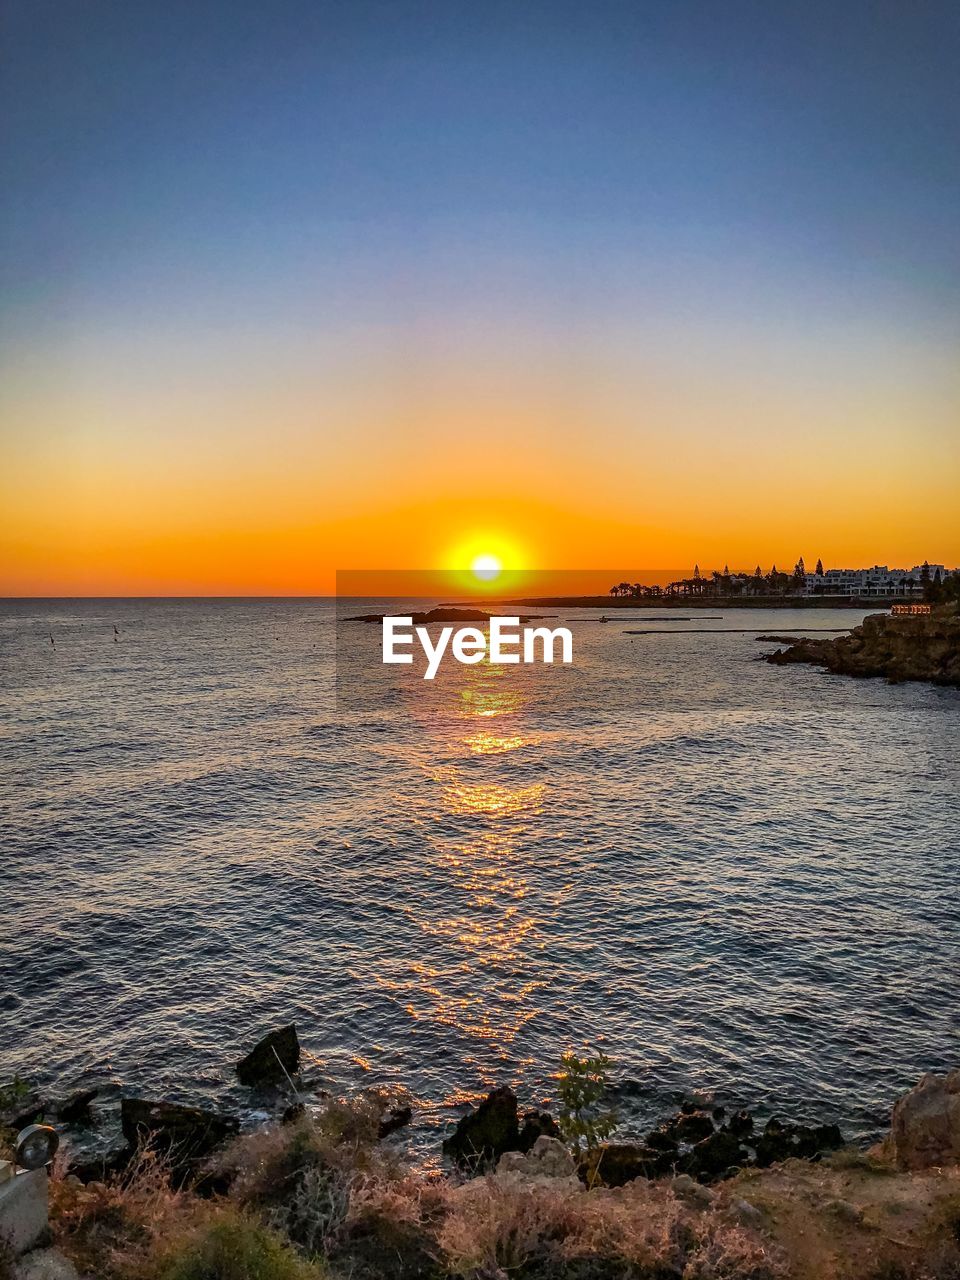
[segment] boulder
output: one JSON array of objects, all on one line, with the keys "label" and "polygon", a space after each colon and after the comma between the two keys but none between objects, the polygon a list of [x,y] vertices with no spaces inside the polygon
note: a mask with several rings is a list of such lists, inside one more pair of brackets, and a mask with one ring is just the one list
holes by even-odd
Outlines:
[{"label": "boulder", "polygon": [[748,1162],[748,1154],[731,1132],[722,1129],[713,1133],[696,1144],[688,1154],[681,1159],[679,1166],[683,1171],[701,1181],[710,1181],[740,1168]]},{"label": "boulder", "polygon": [[943,1076],[925,1074],[916,1086],[898,1100],[893,1109],[888,1143],[896,1162],[903,1169],[914,1170],[960,1164],[960,1068]]},{"label": "boulder", "polygon": [[51,1103],[50,1109],[55,1115],[59,1123],[71,1125],[84,1128],[92,1126],[94,1122],[91,1110],[91,1103],[98,1096],[99,1090],[95,1088],[74,1091],[63,1100]]},{"label": "boulder", "polygon": [[774,1115],[768,1122],[759,1138],[754,1141],[756,1164],[760,1167],[768,1167],[772,1164],[782,1162],[790,1158],[817,1159],[824,1152],[836,1149],[843,1145],[843,1138],[838,1126],[834,1125],[811,1126],[786,1124]]},{"label": "boulder", "polygon": [[513,1174],[526,1178],[576,1179],[579,1188],[580,1184],[576,1176],[576,1163],[572,1154],[560,1141],[547,1135],[540,1135],[528,1152],[514,1151],[504,1153],[497,1166],[497,1175]]},{"label": "boulder", "polygon": [[561,1136],[560,1128],[556,1120],[550,1113],[545,1111],[532,1110],[525,1113],[522,1118],[518,1142],[518,1151],[527,1152],[531,1150],[541,1136],[559,1140]]},{"label": "boulder", "polygon": [[727,1129],[735,1136],[741,1139],[752,1133],[754,1125],[753,1117],[746,1109],[740,1109],[732,1115],[726,1125]]},{"label": "boulder", "polygon": [[290,1024],[265,1035],[244,1058],[236,1064],[236,1073],[241,1083],[254,1088],[281,1085],[299,1069],[300,1047],[295,1025]]},{"label": "boulder", "polygon": [[678,1142],[673,1134],[672,1126],[652,1130],[646,1135],[644,1140],[647,1146],[657,1151],[665,1153],[671,1153],[676,1157],[678,1150]]},{"label": "boulder", "polygon": [[578,1173],[589,1188],[598,1184],[610,1187],[622,1186],[638,1178],[651,1178],[664,1171],[663,1164],[663,1153],[654,1150],[642,1143],[619,1142],[603,1144],[595,1150],[585,1153],[578,1162]]},{"label": "boulder", "polygon": [[239,1121],[235,1116],[217,1114],[206,1110],[163,1101],[155,1102],[137,1098],[123,1098],[121,1102],[121,1125],[123,1134],[131,1150],[143,1144],[169,1158],[175,1180],[182,1181],[191,1174],[202,1161],[239,1132]]},{"label": "boulder", "polygon": [[666,1130],[668,1135],[681,1142],[698,1142],[710,1136],[714,1131],[713,1121],[707,1113],[701,1110],[683,1110],[680,1115]]},{"label": "boulder", "polygon": [[468,1166],[497,1161],[505,1152],[519,1150],[519,1128],[517,1098],[510,1088],[505,1086],[494,1090],[470,1113],[461,1118],[454,1132],[443,1144],[443,1152],[459,1164]]},{"label": "boulder", "polygon": [[392,1108],[380,1121],[378,1129],[378,1138],[381,1140],[411,1123],[413,1113],[410,1106]]}]

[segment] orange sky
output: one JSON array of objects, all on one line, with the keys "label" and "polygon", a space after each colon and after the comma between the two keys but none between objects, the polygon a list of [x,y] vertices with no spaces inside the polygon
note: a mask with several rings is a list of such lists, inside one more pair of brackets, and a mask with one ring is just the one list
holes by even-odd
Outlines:
[{"label": "orange sky", "polygon": [[875,25],[865,61],[861,22],[834,4],[829,21],[761,6],[742,30],[703,7],[627,6],[611,25],[585,9],[565,24],[548,7],[478,10],[467,23],[439,6],[427,41],[413,16],[369,23],[345,5],[302,41],[267,7],[239,25],[199,3],[175,22],[121,8],[98,25],[66,12],[56,36],[24,5],[0,78],[0,170],[8,176],[0,233],[0,594],[313,594],[333,592],[336,569],[436,568],[489,549],[509,567],[791,567],[798,556],[830,566],[960,564],[960,333],[954,156],[942,102],[956,94],[955,67],[937,27],[912,11]]},{"label": "orange sky", "polygon": [[0,480],[0,594],[320,594],[332,592],[337,568],[440,568],[490,550],[509,568],[714,567],[792,566],[798,555],[830,565],[960,561],[960,521],[956,518],[960,449],[951,428],[956,381],[924,382],[903,365],[872,387],[773,378],[761,368],[717,369],[700,350],[697,382],[677,369],[644,369],[641,361],[581,357],[573,374],[558,350],[534,374],[507,361],[475,370],[447,362],[427,344],[412,368],[385,379],[383,358],[362,370],[363,349],[337,381],[279,379],[265,356],[247,366],[240,357],[230,378],[183,369],[183,361],[150,371],[124,365],[125,386],[96,365],[53,369],[48,379],[28,368],[6,385],[1,402],[5,464]]}]

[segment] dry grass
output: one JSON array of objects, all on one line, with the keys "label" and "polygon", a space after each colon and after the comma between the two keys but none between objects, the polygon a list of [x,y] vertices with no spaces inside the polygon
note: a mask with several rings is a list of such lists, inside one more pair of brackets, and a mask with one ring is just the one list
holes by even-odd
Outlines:
[{"label": "dry grass", "polygon": [[171,1188],[168,1165],[150,1151],[142,1151],[124,1175],[107,1183],[91,1183],[83,1187],[55,1175],[50,1184],[50,1219],[56,1243],[81,1272],[96,1276],[98,1280],[138,1280],[148,1273],[159,1242],[173,1238],[195,1227],[209,1211],[209,1205],[188,1193]]},{"label": "dry grass", "polygon": [[760,1237],[716,1213],[698,1213],[685,1206],[664,1183],[638,1181],[614,1190],[598,1189],[580,1193],[545,1182],[522,1185],[492,1177],[470,1183],[450,1193],[448,1211],[438,1236],[449,1274],[468,1280],[503,1272],[538,1276],[597,1275],[704,1280],[772,1280],[787,1273],[773,1248]]}]

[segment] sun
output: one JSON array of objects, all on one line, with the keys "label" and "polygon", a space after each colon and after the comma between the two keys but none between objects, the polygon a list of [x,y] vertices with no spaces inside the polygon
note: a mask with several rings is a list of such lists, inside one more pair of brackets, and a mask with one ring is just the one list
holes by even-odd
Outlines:
[{"label": "sun", "polygon": [[486,527],[464,535],[455,544],[451,544],[444,558],[444,572],[451,584],[468,595],[476,593],[484,595],[518,589],[528,561],[527,550],[512,536],[496,528]]},{"label": "sun", "polygon": [[502,564],[498,557],[489,553],[483,553],[474,558],[470,567],[475,578],[481,582],[492,582],[498,578],[502,570]]}]

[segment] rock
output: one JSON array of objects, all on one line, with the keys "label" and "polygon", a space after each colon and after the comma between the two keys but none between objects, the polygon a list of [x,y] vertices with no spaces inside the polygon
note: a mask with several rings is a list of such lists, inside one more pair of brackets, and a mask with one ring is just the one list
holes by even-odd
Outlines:
[{"label": "rock", "polygon": [[132,1150],[144,1144],[169,1158],[175,1180],[181,1182],[192,1174],[203,1160],[240,1131],[237,1117],[167,1102],[156,1102],[135,1098],[123,1098],[121,1102],[121,1125],[124,1137]]},{"label": "rock", "polygon": [[768,1167],[774,1163],[778,1163],[787,1159],[793,1154],[792,1145],[792,1129],[775,1115],[769,1119],[760,1138],[754,1142],[756,1164],[760,1167]]},{"label": "rock", "polygon": [[930,615],[896,617],[885,614],[870,615],[848,635],[829,639],[801,638],[786,649],[779,649],[765,660],[778,665],[800,662],[820,665],[835,673],[863,677],[886,677],[889,681],[918,680],[953,686],[960,686],[960,616],[954,606],[934,607]]},{"label": "rock", "polygon": [[678,1142],[672,1135],[672,1129],[660,1128],[651,1131],[646,1135],[644,1141],[647,1146],[659,1152],[678,1154]]},{"label": "rock", "polygon": [[684,1111],[666,1131],[670,1135],[683,1142],[698,1142],[710,1136],[715,1131],[712,1119],[702,1110]]},{"label": "rock", "polygon": [[516,1096],[510,1088],[504,1086],[490,1092],[475,1110],[461,1118],[454,1133],[443,1144],[443,1152],[459,1164],[470,1166],[479,1162],[488,1163],[497,1161],[505,1152],[517,1150],[519,1146],[519,1122]]},{"label": "rock", "polygon": [[94,1123],[91,1111],[91,1103],[98,1096],[99,1090],[95,1088],[73,1091],[66,1099],[51,1104],[50,1108],[60,1123],[82,1127],[91,1127]]},{"label": "rock", "polygon": [[295,1025],[290,1024],[268,1034],[259,1041],[249,1053],[236,1064],[236,1073],[241,1083],[251,1087],[268,1087],[282,1084],[299,1069],[300,1047]]},{"label": "rock", "polygon": [[6,1104],[0,1108],[0,1127],[7,1128],[17,1132],[31,1124],[42,1121],[46,1109],[44,1101],[39,1093],[32,1089],[24,1089],[23,1092],[18,1091],[5,1100]]},{"label": "rock", "polygon": [[761,1210],[743,1198],[734,1198],[728,1204],[727,1211],[731,1217],[742,1225],[758,1230],[765,1222],[765,1216]]},{"label": "rock", "polygon": [[726,1127],[732,1134],[738,1138],[743,1139],[752,1132],[754,1125],[753,1117],[748,1111],[741,1109],[732,1115],[729,1120]]},{"label": "rock", "polygon": [[548,1135],[540,1135],[527,1153],[516,1151],[507,1152],[501,1157],[497,1167],[497,1174],[515,1174],[527,1178],[558,1178],[565,1179],[576,1178],[576,1163],[574,1157],[560,1141]]},{"label": "rock", "polygon": [[696,1181],[687,1174],[680,1174],[671,1180],[670,1185],[675,1194],[686,1203],[697,1209],[708,1209],[716,1199],[716,1194]]},{"label": "rock", "polygon": [[899,1099],[893,1109],[890,1134],[888,1142],[897,1164],[903,1169],[914,1170],[960,1164],[960,1068],[943,1076],[925,1074],[915,1087]]},{"label": "rock", "polygon": [[122,1172],[129,1164],[131,1153],[130,1147],[122,1147],[85,1161],[70,1160],[70,1174],[85,1185],[111,1178]]},{"label": "rock", "polygon": [[777,1117],[772,1117],[768,1122],[761,1136],[754,1143],[756,1164],[762,1168],[792,1158],[817,1159],[824,1152],[836,1149],[843,1145],[842,1134],[837,1125],[807,1126],[796,1126],[784,1123]]},{"label": "rock", "polygon": [[559,1140],[562,1136],[557,1120],[547,1111],[530,1110],[523,1115],[518,1141],[518,1149],[522,1152],[528,1152],[533,1148],[539,1137],[544,1136]]},{"label": "rock", "polygon": [[727,1130],[719,1130],[697,1143],[689,1153],[681,1159],[680,1166],[683,1171],[700,1180],[713,1180],[742,1167],[748,1162],[748,1153],[741,1147],[737,1138]]},{"label": "rock", "polygon": [[405,1106],[391,1109],[381,1121],[378,1130],[378,1138],[381,1140],[409,1124],[412,1119],[412,1110],[410,1106]]},{"label": "rock", "polygon": [[862,1221],[863,1215],[862,1210],[848,1201],[840,1199],[832,1199],[825,1204],[825,1209],[842,1221],[852,1224],[858,1224]]},{"label": "rock", "polygon": [[578,1164],[579,1177],[590,1187],[599,1183],[608,1187],[622,1186],[638,1178],[651,1178],[664,1171],[662,1167],[663,1154],[639,1143],[603,1143],[599,1148],[582,1156]]},{"label": "rock", "polygon": [[816,1159],[826,1152],[840,1148],[843,1144],[842,1133],[836,1124],[816,1126],[798,1126],[794,1131],[793,1154],[798,1157],[808,1159]]},{"label": "rock", "polygon": [[79,1280],[78,1272],[71,1262],[56,1248],[45,1248],[36,1250],[24,1255],[13,1265],[11,1273],[12,1280]]}]

